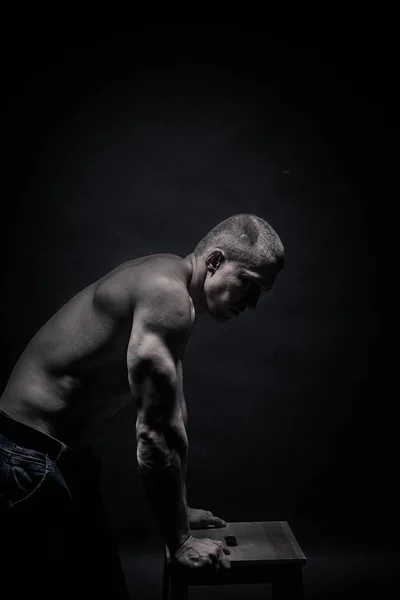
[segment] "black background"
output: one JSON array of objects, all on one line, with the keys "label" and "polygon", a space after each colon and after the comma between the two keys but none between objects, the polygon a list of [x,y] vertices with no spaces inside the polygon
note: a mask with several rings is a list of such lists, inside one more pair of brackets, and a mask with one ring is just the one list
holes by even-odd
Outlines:
[{"label": "black background", "polygon": [[[395,457],[392,436],[394,394],[384,391],[386,348],[382,343],[382,268],[386,254],[383,229],[387,206],[378,160],[385,126],[385,56],[377,37],[358,29],[314,36],[275,35],[233,24],[198,28],[188,25],[172,26],[152,25],[89,39],[59,34],[16,37],[3,56],[3,79],[6,103],[3,138],[6,151],[3,198],[2,331],[1,383],[3,387],[19,354],[37,329],[72,295],[119,263],[147,253],[170,252],[186,256],[211,227],[231,214],[250,211],[268,220],[282,238],[286,253],[286,265],[271,293],[262,298],[256,311],[223,325],[201,316],[190,341],[185,359],[184,383],[189,415],[188,499],[192,506],[209,509],[229,521],[288,520],[303,548],[315,541],[381,548],[395,544],[397,510]],[[136,470],[135,408],[127,407],[93,444],[104,461],[104,496],[116,534],[122,543],[143,545],[159,536]]]}]

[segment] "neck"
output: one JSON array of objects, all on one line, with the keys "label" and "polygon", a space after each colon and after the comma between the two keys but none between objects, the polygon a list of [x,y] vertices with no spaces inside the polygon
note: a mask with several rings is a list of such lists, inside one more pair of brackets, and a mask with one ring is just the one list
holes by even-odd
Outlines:
[{"label": "neck", "polygon": [[196,313],[201,314],[208,312],[204,296],[204,283],[206,276],[206,267],[204,261],[201,257],[196,257],[193,252],[184,258],[184,259],[188,266],[190,275],[188,282],[188,291],[190,296],[191,296]]}]

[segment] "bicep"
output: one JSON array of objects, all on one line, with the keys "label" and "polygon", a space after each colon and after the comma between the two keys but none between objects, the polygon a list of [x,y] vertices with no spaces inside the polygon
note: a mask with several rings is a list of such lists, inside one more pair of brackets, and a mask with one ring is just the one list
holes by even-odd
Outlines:
[{"label": "bicep", "polygon": [[[147,358],[138,362],[138,367],[131,369],[130,376],[131,388],[135,395],[137,411],[136,425],[137,457],[140,465],[154,467],[158,465],[168,466],[172,451],[176,450],[181,457],[186,455],[188,444],[185,426],[186,422],[180,399],[181,364],[179,359],[176,365],[173,357],[168,349],[161,349],[157,341],[157,352],[146,352]],[[147,347],[150,348],[150,342],[146,341]],[[163,359],[164,352],[168,355]]]},{"label": "bicep", "polygon": [[151,298],[136,310],[127,352],[127,363],[129,383],[138,408],[150,417],[150,413],[162,415],[168,412],[172,414],[177,407],[181,378],[181,357],[188,337],[190,321],[182,301],[168,294],[160,294],[155,298]]},{"label": "bicep", "polygon": [[176,403],[178,383],[177,369],[173,355],[164,341],[151,333],[142,336],[139,343],[134,342],[130,348],[131,355],[128,351],[128,376],[131,392],[136,405],[138,417],[138,424],[144,427],[149,427],[153,429],[163,429],[172,421]]}]

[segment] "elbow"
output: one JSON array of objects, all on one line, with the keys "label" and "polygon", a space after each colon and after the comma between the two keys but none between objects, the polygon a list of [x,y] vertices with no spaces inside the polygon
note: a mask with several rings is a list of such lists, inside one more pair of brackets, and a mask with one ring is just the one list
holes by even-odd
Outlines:
[{"label": "elbow", "polygon": [[157,431],[152,430],[148,428],[141,428],[137,435],[137,459],[140,471],[150,471],[158,469],[166,469],[170,467],[174,460],[175,452],[168,444],[164,435]]},{"label": "elbow", "polygon": [[131,393],[136,405],[140,405],[143,398],[145,397],[162,396],[165,405],[171,405],[175,399],[177,386],[176,372],[154,367],[144,360],[135,365],[128,368],[128,380]]}]

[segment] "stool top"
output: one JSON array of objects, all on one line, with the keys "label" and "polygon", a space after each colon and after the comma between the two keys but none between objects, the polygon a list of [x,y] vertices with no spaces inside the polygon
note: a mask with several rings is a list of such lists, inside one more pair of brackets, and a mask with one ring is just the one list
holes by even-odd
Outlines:
[{"label": "stool top", "polygon": [[[217,529],[211,528],[195,530],[191,530],[191,536],[198,538],[208,537],[208,538],[225,542],[224,537],[231,534],[236,537],[238,545],[229,547],[231,553],[228,557],[232,563],[246,565],[257,563],[257,565],[278,563],[283,564],[306,564],[306,559],[294,535],[286,521],[272,521],[270,522],[242,522],[228,523],[226,527]],[[168,548],[166,548],[167,561],[171,561]]]}]

